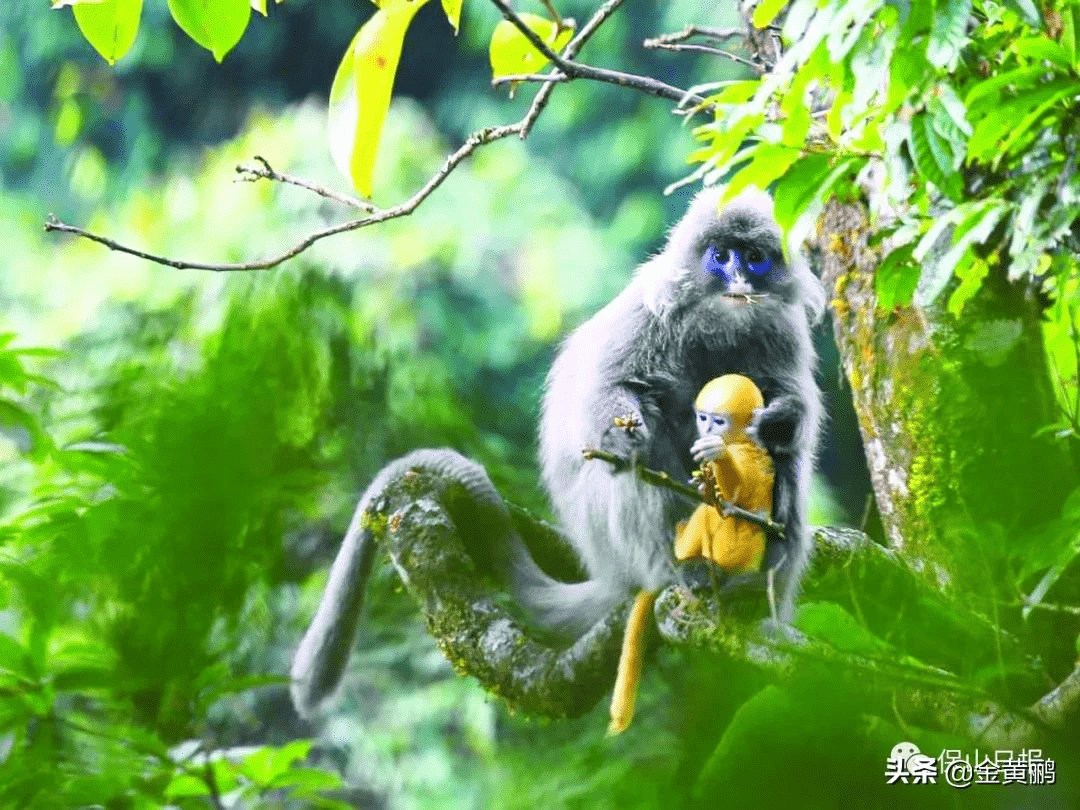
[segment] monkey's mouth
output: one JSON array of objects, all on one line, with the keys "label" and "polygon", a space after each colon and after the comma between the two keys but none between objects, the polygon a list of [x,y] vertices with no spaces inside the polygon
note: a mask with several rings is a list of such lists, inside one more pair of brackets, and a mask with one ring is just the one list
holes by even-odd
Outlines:
[{"label": "monkey's mouth", "polygon": [[740,305],[747,305],[759,302],[764,299],[765,295],[758,293],[759,294],[749,293],[740,293],[724,292],[721,296]]}]

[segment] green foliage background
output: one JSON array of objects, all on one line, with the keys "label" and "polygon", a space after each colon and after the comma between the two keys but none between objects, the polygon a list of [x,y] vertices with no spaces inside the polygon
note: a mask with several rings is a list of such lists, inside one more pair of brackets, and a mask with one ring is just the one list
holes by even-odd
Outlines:
[{"label": "green foliage background", "polygon": [[[872,806],[956,806],[956,792],[886,790],[883,759],[896,741],[915,738],[928,750],[971,745],[867,707],[829,667],[806,667],[801,677],[776,686],[709,653],[662,649],[650,664],[635,725],[623,738],[604,740],[604,706],[578,721],[549,724],[510,715],[444,661],[387,567],[379,571],[340,701],[324,724],[304,725],[291,712],[281,674],[321,592],[325,570],[360,490],[384,461],[415,447],[450,445],[482,461],[509,500],[543,512],[533,457],[538,392],[558,338],[621,288],[687,197],[659,198],[655,191],[683,174],[693,141],[658,101],[610,87],[563,87],[526,147],[514,139],[479,151],[414,216],[322,243],[284,268],[252,276],[177,272],[39,233],[47,210],[164,254],[234,261],[283,248],[339,213],[299,190],[234,182],[233,166],[261,153],[282,170],[336,185],[326,152],[322,103],[299,101],[327,89],[338,57],[368,11],[361,3],[291,0],[259,19],[220,67],[169,23],[166,4],[148,2],[133,54],[108,70],[81,40],[69,14],[18,0],[0,5],[0,297],[5,335],[0,346],[0,807],[21,807],[302,806],[483,807],[838,806],[838,789]],[[530,94],[510,102],[487,89],[486,38],[498,16],[486,3],[468,3],[457,42],[435,6],[422,9],[408,39],[375,184],[390,201],[412,193],[467,131],[521,116]],[[841,582],[803,618],[840,651],[900,661],[964,619],[959,611],[919,622],[919,609],[871,592],[844,603]],[[640,51],[642,38],[692,22],[725,25],[724,9],[710,19],[699,4],[675,1],[616,16],[591,47],[609,64],[692,83],[739,76],[726,64]],[[1075,502],[1006,563],[1011,582],[1028,589],[1048,576],[1063,600],[1075,585],[1063,573],[1075,557]],[[953,650],[967,687],[1019,706],[1039,692],[997,649]],[[1063,282],[1046,326],[1049,352],[1059,365],[1063,406],[1075,399],[1074,277],[1055,264]],[[706,146],[763,148],[734,117],[696,133]],[[860,453],[834,440],[823,457],[834,478],[866,480]],[[805,157],[840,183],[858,146],[840,141]],[[910,242],[931,228],[933,188],[949,186],[920,155],[912,133],[914,175],[932,183]],[[939,109],[918,107],[923,134],[958,150],[960,134],[935,130]],[[860,607],[898,616],[884,640],[866,631]],[[846,516],[819,486],[815,519],[826,523]],[[993,191],[1020,212],[1017,182]],[[912,94],[939,76],[928,68],[909,82]],[[887,277],[914,291],[910,266]],[[583,19],[592,6],[581,2],[560,10]],[[847,416],[834,399],[834,439]],[[1017,789],[1004,803],[1022,807],[1029,794]],[[1076,628],[1033,624],[1032,634]],[[1063,409],[1062,440],[1076,427]],[[972,790],[971,807],[991,798]]]}]

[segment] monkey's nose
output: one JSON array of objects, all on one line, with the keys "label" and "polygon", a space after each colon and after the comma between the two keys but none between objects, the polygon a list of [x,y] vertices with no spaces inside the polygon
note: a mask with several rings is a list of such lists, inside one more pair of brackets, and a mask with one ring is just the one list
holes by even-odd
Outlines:
[{"label": "monkey's nose", "polygon": [[741,272],[733,272],[729,282],[726,286],[726,294],[733,295],[746,295],[753,292],[753,287]]}]

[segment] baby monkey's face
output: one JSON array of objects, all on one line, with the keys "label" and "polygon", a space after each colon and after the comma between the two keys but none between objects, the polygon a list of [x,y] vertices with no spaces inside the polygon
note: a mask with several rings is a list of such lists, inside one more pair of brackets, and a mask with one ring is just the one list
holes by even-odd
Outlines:
[{"label": "baby monkey's face", "polygon": [[698,410],[696,414],[696,424],[699,437],[714,436],[727,439],[731,434],[732,420],[728,414],[708,412]]}]

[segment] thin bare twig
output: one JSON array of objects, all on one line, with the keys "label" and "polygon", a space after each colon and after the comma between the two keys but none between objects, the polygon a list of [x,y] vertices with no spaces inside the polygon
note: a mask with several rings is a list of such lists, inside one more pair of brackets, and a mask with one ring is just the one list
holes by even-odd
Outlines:
[{"label": "thin bare twig", "polygon": [[263,156],[256,155],[252,158],[261,166],[239,165],[235,169],[241,181],[254,182],[260,179],[264,179],[297,186],[313,192],[318,195],[349,207],[355,208],[373,213],[378,210],[375,205],[348,195],[340,193],[304,179],[276,171]]},{"label": "thin bare twig", "polygon": [[443,182],[452,170],[480,146],[520,132],[521,123],[512,125],[486,128],[470,135],[459,149],[449,156],[440,169],[410,198],[393,208],[377,210],[368,216],[348,221],[314,232],[289,249],[271,258],[241,263],[209,263],[180,260],[154,254],[124,245],[108,238],[62,222],[50,213],[44,230],[74,234],[98,243],[114,250],[176,269],[195,269],[219,272],[244,272],[270,268],[296,256],[317,242],[334,235],[355,230],[409,214]]},{"label": "thin bare twig", "polygon": [[[509,20],[538,51],[571,79],[578,78],[608,83],[637,90],[641,92],[678,103],[687,99],[687,92],[653,78],[582,64],[560,56],[513,11],[504,0],[491,0],[507,20]],[[705,109],[711,108],[706,99],[690,97],[690,100],[700,104]]]},{"label": "thin bare twig", "polygon": [[491,84],[494,87],[519,82],[542,83],[558,83],[568,81],[569,77],[559,72],[555,72],[544,74],[533,73],[527,74],[514,74],[501,76],[493,78]]},{"label": "thin bare twig", "polygon": [[749,511],[727,501],[717,498],[715,504],[711,504],[697,489],[674,479],[666,472],[651,469],[615,454],[592,448],[584,448],[581,453],[586,460],[603,460],[618,470],[632,470],[642,480],[653,485],[668,489],[695,501],[715,506],[723,515],[736,517],[759,526],[764,529],[781,537],[784,537],[784,525],[776,522],[765,516]]},{"label": "thin bare twig", "polygon": [[647,40],[643,43],[646,48],[661,50],[703,53],[720,56],[752,69],[760,75],[765,71],[764,67],[747,58],[723,49],[697,44],[685,44],[660,42],[654,39]]},{"label": "thin bare twig", "polygon": [[680,31],[661,35],[645,41],[645,47],[653,47],[663,44],[672,44],[684,42],[693,37],[698,36],[719,41],[724,41],[735,38],[747,39],[747,33],[744,29],[735,28],[719,29],[710,27],[694,25],[688,25]]},{"label": "thin bare twig", "polygon": [[[248,179],[265,178],[302,187],[328,199],[367,211],[368,215],[313,232],[289,249],[270,258],[240,263],[211,263],[175,259],[135,248],[79,227],[62,222],[53,214],[49,214],[44,225],[45,232],[67,233],[96,242],[110,249],[174,269],[192,269],[216,272],[245,272],[271,268],[293,258],[323,239],[409,214],[440,185],[453,170],[478,147],[515,134],[525,139],[548,103],[553,86],[560,80],[550,79],[538,91],[526,115],[516,124],[482,129],[470,135],[459,149],[448,157],[441,168],[415,194],[394,208],[382,209],[303,180],[276,171],[261,156],[254,159],[263,164],[261,168],[239,167],[238,171]],[[607,0],[593,15],[562,51],[565,59],[571,59],[595,32],[621,5],[624,0]]]},{"label": "thin bare twig", "polygon": [[561,32],[568,27],[568,23],[557,10],[551,0],[541,0],[542,3],[550,16],[555,23],[557,32]]},{"label": "thin bare twig", "polygon": [[1076,616],[1080,616],[1080,608],[1072,605],[1058,604],[1032,600],[1025,595],[1022,595],[1020,600],[1014,603],[1013,606],[1041,610],[1051,612],[1065,613]]},{"label": "thin bare twig", "polygon": [[[607,0],[593,15],[573,38],[568,43],[562,52],[562,58],[567,59],[573,59],[588,40],[603,23],[619,8],[624,0]],[[520,139],[525,140],[539,116],[546,107],[555,84],[555,81],[543,85],[535,96],[528,112],[521,123]]]}]

